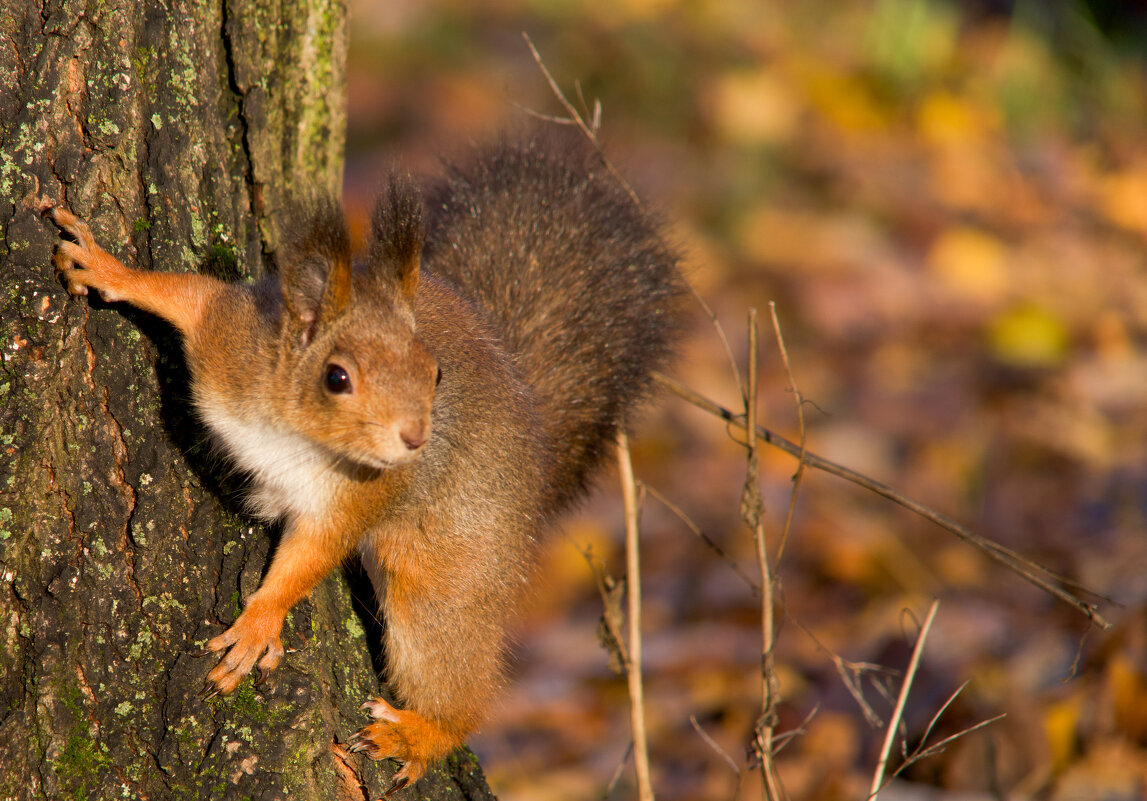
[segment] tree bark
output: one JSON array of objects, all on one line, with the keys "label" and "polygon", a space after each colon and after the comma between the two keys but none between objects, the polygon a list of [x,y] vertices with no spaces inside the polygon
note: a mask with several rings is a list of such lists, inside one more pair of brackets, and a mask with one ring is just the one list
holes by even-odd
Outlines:
[{"label": "tree bark", "polygon": [[[234,478],[214,459],[190,408],[180,340],[164,323],[129,308],[69,297],[53,276],[50,254],[58,232],[38,214],[46,203],[63,203],[90,223],[100,243],[127,263],[164,270],[208,270],[235,280],[257,277],[274,264],[280,211],[293,195],[340,191],[345,114],[342,98],[346,11],[337,0],[223,0],[219,2],[108,0],[0,0],[0,669],[0,799],[375,798],[387,789],[392,768],[345,752],[337,746],[368,720],[358,705],[379,690],[366,634],[374,602],[364,600],[357,615],[346,575],[329,578],[289,616],[283,642],[291,651],[267,684],[256,689],[248,679],[232,697],[204,701],[196,696],[215,660],[190,654],[232,622],[263,573],[273,536],[241,515]],[[491,798],[474,760],[456,756],[407,793],[411,797]]]}]

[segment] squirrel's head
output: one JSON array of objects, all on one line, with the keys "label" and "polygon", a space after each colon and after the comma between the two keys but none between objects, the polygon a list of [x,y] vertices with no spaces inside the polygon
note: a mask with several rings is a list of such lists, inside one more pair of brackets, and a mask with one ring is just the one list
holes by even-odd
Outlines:
[{"label": "squirrel's head", "polygon": [[284,252],[281,267],[283,306],[279,370],[284,372],[291,395],[282,406],[288,423],[301,434],[350,462],[380,469],[406,463],[418,456],[431,435],[431,408],[440,374],[435,359],[417,335],[414,305],[424,233],[421,200],[411,181],[392,178],[373,215],[370,245],[364,263],[352,265],[349,238],[341,206],[332,201],[312,205],[298,236]]}]

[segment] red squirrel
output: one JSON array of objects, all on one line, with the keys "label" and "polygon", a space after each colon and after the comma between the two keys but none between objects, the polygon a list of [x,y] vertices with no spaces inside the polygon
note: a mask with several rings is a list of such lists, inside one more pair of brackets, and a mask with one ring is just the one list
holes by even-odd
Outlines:
[{"label": "red squirrel", "polygon": [[47,213],[73,240],[58,243],[53,261],[69,292],[132,304],[169,322],[182,334],[196,410],[225,452],[250,478],[249,508],[262,519],[284,521],[284,533],[262,582],[231,627],[205,644],[208,652],[226,652],[208,676],[210,694],[232,692],[255,666],[263,677],[284,658],[280,634],[286,613],[328,573],[357,552],[373,584],[385,625],[386,676],[399,707],[379,698],[365,704],[374,720],[351,738],[351,750],[403,762],[394,788],[416,780],[481,722],[501,684],[505,629],[525,590],[537,539],[551,521],[579,498],[632,410],[648,393],[651,371],[666,367],[679,329],[683,278],[656,220],[639,208],[589,148],[567,139],[536,134],[481,150],[468,167],[454,167],[423,196],[409,178],[392,178],[376,204],[366,254],[354,264],[344,215],[336,200],[312,204],[279,254],[277,274],[253,284],[228,283],[202,275],[129,269],[97,244],[86,224],[62,207]]}]

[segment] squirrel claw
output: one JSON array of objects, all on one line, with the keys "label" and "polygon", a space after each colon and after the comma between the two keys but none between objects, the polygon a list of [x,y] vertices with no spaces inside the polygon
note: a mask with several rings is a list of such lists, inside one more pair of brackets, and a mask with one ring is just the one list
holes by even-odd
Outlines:
[{"label": "squirrel claw", "polygon": [[395,793],[403,789],[411,782],[408,776],[402,776],[400,771],[395,778],[390,788],[384,793],[384,797],[390,797]]},{"label": "squirrel claw", "polygon": [[200,658],[208,656],[214,653],[216,653],[206,648],[199,649],[194,649],[187,651],[188,655],[194,658]]},{"label": "squirrel claw", "polygon": [[211,681],[206,681],[201,689],[198,693],[199,698],[205,701],[208,701],[220,695],[220,688]]},{"label": "squirrel claw", "polygon": [[377,750],[377,746],[371,741],[364,730],[359,730],[348,739],[346,746],[348,751],[352,753],[359,753],[368,752],[368,756],[374,757],[372,751]]},{"label": "squirrel claw", "polygon": [[415,782],[424,775],[429,764],[443,757],[461,743],[461,734],[410,710],[398,710],[382,698],[376,698],[363,705],[375,721],[360,729],[348,742],[348,750],[355,753],[364,752],[372,759],[379,760],[389,758],[398,760],[404,765],[394,778],[393,792]]},{"label": "squirrel claw", "polygon": [[378,698],[369,700],[363,703],[360,708],[368,711],[372,718],[376,720],[384,720],[394,723],[399,723],[401,719],[399,712],[382,698]]}]

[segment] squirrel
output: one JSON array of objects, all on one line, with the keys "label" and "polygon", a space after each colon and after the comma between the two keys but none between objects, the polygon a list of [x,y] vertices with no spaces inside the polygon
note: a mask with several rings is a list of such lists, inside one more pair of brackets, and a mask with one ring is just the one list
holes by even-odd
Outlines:
[{"label": "squirrel", "polygon": [[379,697],[364,704],[374,721],[350,738],[350,750],[401,761],[392,791],[420,778],[430,764],[452,751],[481,722],[502,681],[505,629],[525,590],[537,540],[556,516],[579,499],[634,408],[650,393],[651,372],[667,366],[681,328],[680,303],[684,286],[677,256],[654,217],[641,209],[592,148],[565,138],[535,132],[488,146],[467,166],[453,166],[423,194],[411,178],[392,175],[376,202],[365,255],[354,263],[344,213],[335,199],[309,203],[277,258],[278,273],[252,284],[225,282],[205,275],[143,271],[127,267],[97,244],[86,224],[62,206],[46,212],[65,233],[53,254],[56,270],[73,296],[95,290],[108,302],[123,301],[167,320],[183,337],[195,409],[227,454],[250,479],[249,506],[256,516],[285,524],[269,568],[230,629],[208,641],[204,653],[226,652],[207,677],[206,695],[231,693],[254,667],[264,679],[285,655],[279,635],[286,615],[325,575],[358,552],[383,612],[386,677],[398,706]]}]

